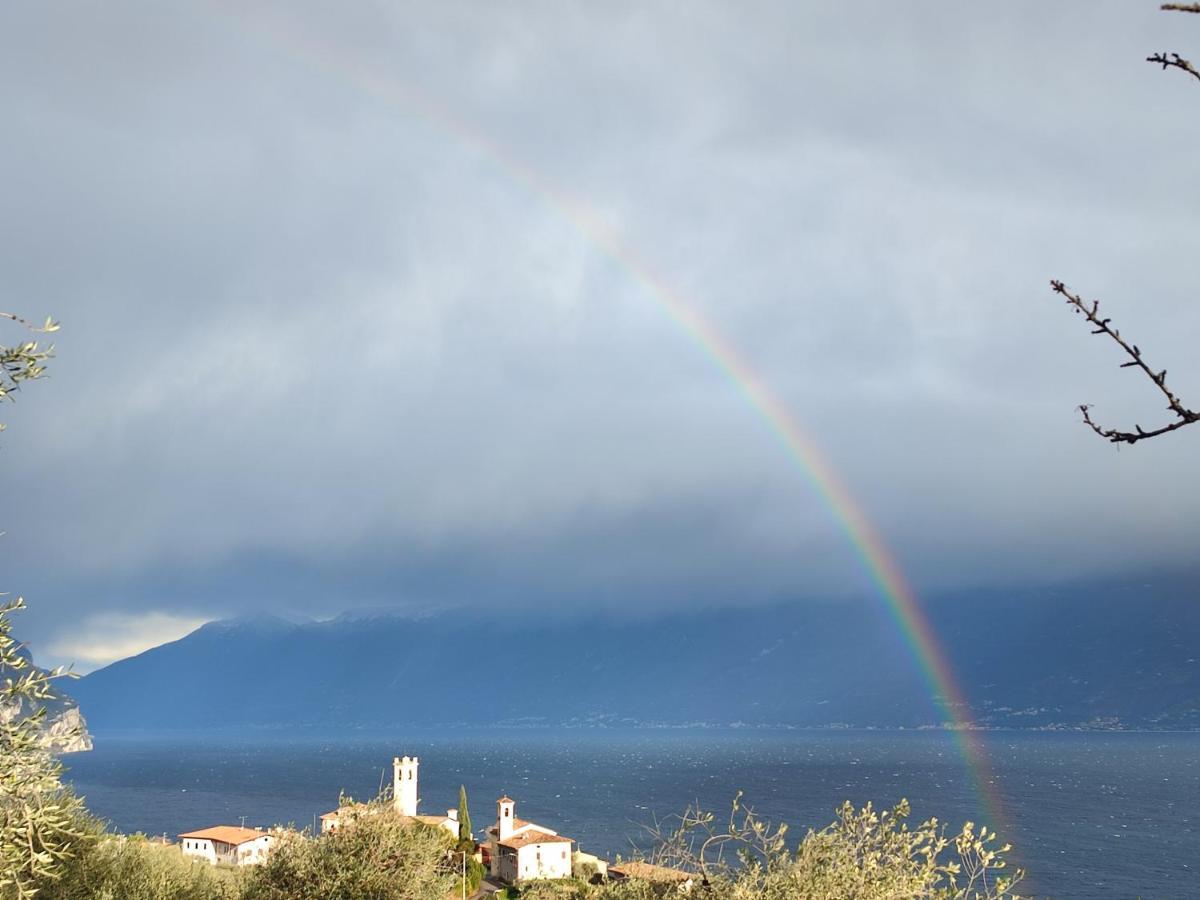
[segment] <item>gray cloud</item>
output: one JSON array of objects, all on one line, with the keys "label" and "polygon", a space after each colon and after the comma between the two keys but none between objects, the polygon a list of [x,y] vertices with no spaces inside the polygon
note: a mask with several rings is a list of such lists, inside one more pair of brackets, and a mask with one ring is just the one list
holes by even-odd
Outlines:
[{"label": "gray cloud", "polygon": [[797,8],[697,3],[673,7],[605,4],[283,6],[12,6],[0,13],[0,89],[8,119],[0,265],[5,307],[64,320],[53,376],[5,411],[3,584],[34,601],[25,625],[36,643],[73,647],[81,615],[101,616],[96,640],[112,646],[112,623],[146,610],[184,621],[255,608],[317,613],[358,605],[560,602],[565,611],[860,592],[866,583],[828,511],[739,392],[636,277],[519,173],[529,171],[591,212],[722,333],[822,448],[923,591],[1191,564],[1200,489],[1180,478],[1198,437],[1187,433],[1117,454],[1081,429],[1072,406],[1090,400],[1104,422],[1153,421],[1159,401],[1046,290],[1052,276],[1103,300],[1188,398],[1200,396],[1200,368],[1190,365],[1200,314],[1189,293],[1198,280],[1191,85],[1140,61],[1150,51],[1200,46],[1194,22],[1125,4]]}]

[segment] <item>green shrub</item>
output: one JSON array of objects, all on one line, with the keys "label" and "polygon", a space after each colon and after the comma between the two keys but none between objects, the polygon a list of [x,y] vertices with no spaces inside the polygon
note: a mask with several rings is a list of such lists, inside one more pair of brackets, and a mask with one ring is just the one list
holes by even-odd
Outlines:
[{"label": "green shrub", "polygon": [[82,824],[83,836],[74,843],[70,857],[61,865],[57,878],[45,880],[36,894],[37,900],[237,900],[241,895],[245,870],[217,867],[184,856],[178,845],[165,845],[150,841],[141,835],[126,836],[105,834],[93,820]]},{"label": "green shrub", "polygon": [[319,840],[297,833],[283,835],[277,842],[267,862],[251,873],[243,897],[247,900],[430,900],[449,896],[459,884],[450,853],[454,841],[445,831],[406,820],[387,809],[364,815]]},{"label": "green shrub", "polygon": [[468,856],[466,862],[467,891],[469,895],[478,889],[486,873],[485,867],[477,860],[472,856]]},{"label": "green shrub", "polygon": [[[835,822],[820,831],[810,831],[793,852],[786,844],[787,826],[772,826],[741,805],[739,795],[729,819],[718,822],[712,814],[691,808],[680,818],[678,827],[670,833],[658,833],[659,845],[649,860],[655,864],[692,874],[696,883],[708,882],[702,895],[709,900],[801,900],[929,898],[953,900],[1013,900],[1022,872],[1007,873],[1003,856],[1010,848],[997,845],[996,834],[968,823],[951,838],[935,818],[909,830],[906,821],[910,811],[906,800],[889,811],[876,812],[870,804],[860,809],[844,803]],[[522,888],[525,900],[653,900],[693,895],[697,888],[660,881],[632,879],[592,886],[579,879],[557,884],[531,884]]]},{"label": "green shrub", "polygon": [[[39,885],[54,879],[79,836],[74,827],[82,806],[76,797],[60,783],[61,765],[48,748],[43,731],[47,717],[47,705],[57,699],[56,681],[70,674],[61,667],[47,672],[34,666],[23,646],[12,634],[11,614],[25,608],[23,598],[8,599],[0,592],[0,897],[28,898],[34,895]],[[53,346],[42,346],[38,341],[24,340],[12,345],[0,345],[0,400],[12,400],[23,383],[43,377],[45,362],[53,356]],[[33,333],[53,333],[59,326],[49,319],[39,327],[11,313],[0,311],[0,323],[13,323]],[[77,727],[61,738],[68,742],[80,733]]]}]

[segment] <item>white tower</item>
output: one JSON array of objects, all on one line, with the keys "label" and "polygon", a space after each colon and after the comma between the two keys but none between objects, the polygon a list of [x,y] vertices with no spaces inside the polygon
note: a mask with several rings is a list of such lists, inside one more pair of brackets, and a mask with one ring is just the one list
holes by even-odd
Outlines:
[{"label": "white tower", "polygon": [[419,759],[415,757],[395,757],[393,763],[394,774],[393,781],[393,805],[398,814],[408,816],[413,816],[417,815],[418,795],[418,773]]},{"label": "white tower", "polygon": [[510,837],[514,830],[515,806],[515,801],[506,795],[497,800],[497,830],[498,840],[502,841]]}]

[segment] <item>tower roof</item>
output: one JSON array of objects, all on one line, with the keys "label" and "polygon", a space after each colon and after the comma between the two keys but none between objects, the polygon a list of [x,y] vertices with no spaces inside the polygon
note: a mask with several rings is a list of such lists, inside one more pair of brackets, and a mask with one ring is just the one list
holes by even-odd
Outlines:
[{"label": "tower roof", "polygon": [[506,795],[504,795],[496,802],[501,803],[515,803],[515,801],[511,798]]}]

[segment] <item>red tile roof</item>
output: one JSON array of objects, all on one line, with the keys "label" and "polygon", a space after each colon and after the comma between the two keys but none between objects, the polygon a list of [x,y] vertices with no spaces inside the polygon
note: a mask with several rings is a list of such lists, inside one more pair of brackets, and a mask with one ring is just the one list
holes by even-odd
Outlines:
[{"label": "red tile roof", "polygon": [[693,880],[696,876],[686,872],[641,861],[630,861],[616,865],[609,865],[608,870],[611,875],[627,878],[655,882],[681,883]]},{"label": "red tile roof", "polygon": [[553,843],[572,843],[572,839],[562,836],[541,831],[535,829],[521,832],[499,841],[500,845],[515,849],[534,844]]},{"label": "red tile roof", "polygon": [[208,828],[179,834],[179,839],[203,839],[222,842],[236,846],[256,839],[269,836],[268,832],[236,826],[216,826]]},{"label": "red tile roof", "polygon": [[[352,820],[364,815],[372,815],[391,812],[387,808],[372,807],[366,804],[354,804],[323,814],[319,818],[323,821],[329,819],[336,819],[340,821],[343,817]],[[418,821],[431,826],[441,826],[448,821],[452,821],[448,815],[419,815],[415,816],[399,816],[400,820],[405,822]]]}]

